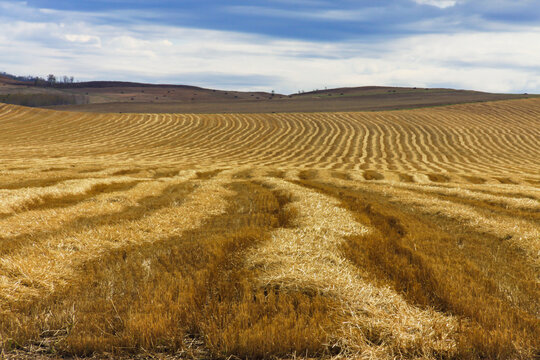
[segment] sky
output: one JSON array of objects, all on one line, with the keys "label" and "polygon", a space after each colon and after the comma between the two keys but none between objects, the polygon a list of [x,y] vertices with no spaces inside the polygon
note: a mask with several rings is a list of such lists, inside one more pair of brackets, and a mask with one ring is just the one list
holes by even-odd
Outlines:
[{"label": "sky", "polygon": [[540,93],[540,0],[269,0],[265,1],[223,0],[44,0],[0,1],[0,70],[13,74],[45,76],[50,73],[73,76],[78,80],[113,80],[195,85],[204,87],[235,90],[274,90],[280,94],[326,88],[376,85],[395,86],[444,87],[495,92]]}]

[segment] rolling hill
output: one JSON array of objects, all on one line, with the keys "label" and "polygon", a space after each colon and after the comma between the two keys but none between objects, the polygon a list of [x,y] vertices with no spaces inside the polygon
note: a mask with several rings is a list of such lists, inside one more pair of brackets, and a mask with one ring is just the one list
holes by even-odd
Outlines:
[{"label": "rolling hill", "polygon": [[110,113],[252,113],[307,112],[368,111],[392,110],[446,105],[453,104],[536,97],[528,94],[496,94],[465,90],[401,87],[390,87],[370,86],[321,90],[287,95],[267,92],[236,91],[209,89],[185,85],[162,85],[112,81],[97,81],[68,84],[57,83],[53,87],[35,86],[31,83],[0,77],[0,102],[49,108],[66,111]]}]

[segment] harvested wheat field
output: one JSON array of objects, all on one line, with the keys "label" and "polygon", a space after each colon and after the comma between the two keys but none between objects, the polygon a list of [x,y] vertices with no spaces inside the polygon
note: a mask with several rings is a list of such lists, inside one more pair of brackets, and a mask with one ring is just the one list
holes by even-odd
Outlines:
[{"label": "harvested wheat field", "polygon": [[379,112],[248,114],[102,114],[61,112],[0,104],[0,346],[5,357],[19,357],[152,356],[159,354],[181,358],[531,359],[540,357],[540,99],[524,99],[420,109]]}]

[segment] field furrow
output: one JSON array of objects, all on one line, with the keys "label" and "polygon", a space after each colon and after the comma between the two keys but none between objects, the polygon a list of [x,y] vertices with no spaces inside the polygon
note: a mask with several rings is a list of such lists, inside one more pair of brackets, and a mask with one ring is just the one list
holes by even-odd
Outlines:
[{"label": "field furrow", "polygon": [[200,359],[364,358],[369,359],[536,359],[540,354],[540,104],[539,98],[407,110],[371,112],[234,114],[102,114],[63,112],[0,104],[0,354],[28,360],[39,353],[46,360],[61,356],[90,358],[158,356]]}]

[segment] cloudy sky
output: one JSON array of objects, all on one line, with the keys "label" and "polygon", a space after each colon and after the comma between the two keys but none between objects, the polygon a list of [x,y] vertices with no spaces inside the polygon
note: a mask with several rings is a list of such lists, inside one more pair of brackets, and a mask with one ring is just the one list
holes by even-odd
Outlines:
[{"label": "cloudy sky", "polygon": [[79,80],[122,80],[161,83],[189,84],[214,88],[248,90],[274,90],[285,93],[328,87],[380,85],[463,88],[497,92],[540,93],[540,0],[270,0],[264,1],[248,0],[56,0],[0,1],[0,70],[19,75],[73,75]]}]

